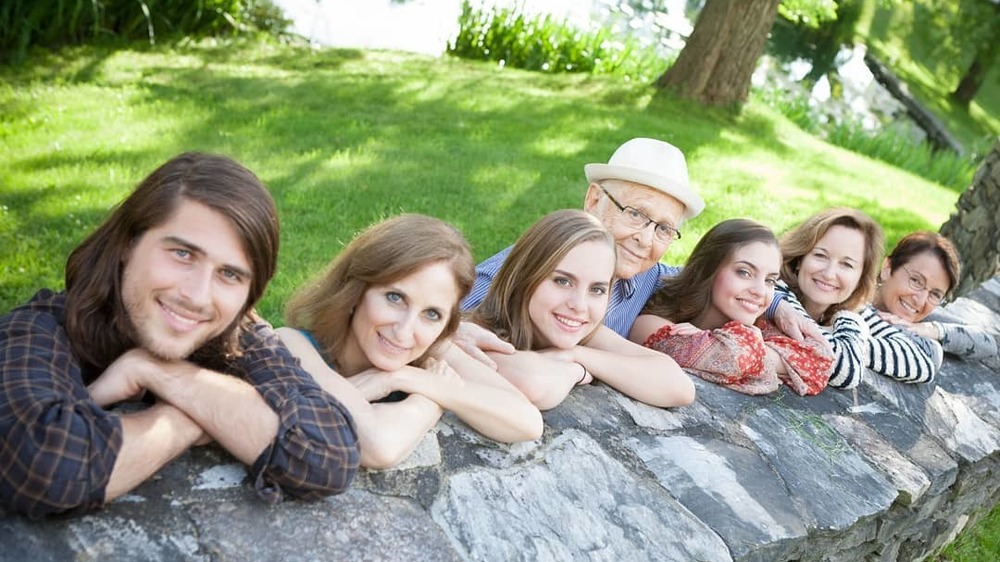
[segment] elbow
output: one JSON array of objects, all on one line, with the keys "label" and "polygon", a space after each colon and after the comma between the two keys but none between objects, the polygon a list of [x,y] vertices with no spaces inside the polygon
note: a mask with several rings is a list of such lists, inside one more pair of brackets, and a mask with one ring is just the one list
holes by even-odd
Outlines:
[{"label": "elbow", "polygon": [[356,431],[352,419],[338,404],[336,408],[331,408],[322,419],[313,424],[300,423],[295,427],[284,430],[273,445],[267,449],[254,466],[265,461],[268,465],[268,471],[285,492],[294,497],[305,499],[316,499],[345,492],[359,469],[361,455]]},{"label": "elbow", "polygon": [[372,442],[373,443],[364,442],[360,448],[360,465],[365,468],[377,470],[385,470],[396,466],[408,457],[413,448],[404,449],[397,447],[389,447],[382,443]]},{"label": "elbow", "polygon": [[[508,379],[515,387],[531,404],[535,410],[542,411],[551,409],[558,405],[565,399],[566,393],[561,393],[540,383],[538,378],[522,377],[515,379]],[[539,425],[541,425],[541,417],[538,413]]]},{"label": "elbow", "polygon": [[693,381],[681,369],[679,375],[661,401],[661,403],[656,405],[660,407],[680,407],[689,405],[694,402],[696,395],[696,390]]},{"label": "elbow", "polygon": [[525,413],[519,419],[514,433],[508,441],[512,443],[516,442],[531,441],[537,440],[542,436],[544,429],[544,423],[540,411],[537,407],[533,406],[529,408],[525,408]]}]

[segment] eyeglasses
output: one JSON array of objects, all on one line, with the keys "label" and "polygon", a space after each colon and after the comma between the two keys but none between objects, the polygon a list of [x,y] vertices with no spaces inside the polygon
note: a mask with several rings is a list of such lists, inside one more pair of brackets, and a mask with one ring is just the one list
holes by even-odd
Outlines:
[{"label": "eyeglasses", "polygon": [[911,290],[920,292],[928,290],[928,301],[936,306],[945,304],[947,301],[945,294],[940,291],[935,289],[929,290],[926,285],[924,278],[903,265],[902,268],[908,276],[908,285]]},{"label": "eyeglasses", "polygon": [[602,185],[601,189],[608,198],[621,212],[620,216],[625,225],[638,231],[644,229],[651,224],[655,225],[654,230],[654,237],[661,243],[669,243],[675,239],[680,239],[681,235],[680,231],[673,227],[654,221],[641,211],[631,206],[622,206]]}]

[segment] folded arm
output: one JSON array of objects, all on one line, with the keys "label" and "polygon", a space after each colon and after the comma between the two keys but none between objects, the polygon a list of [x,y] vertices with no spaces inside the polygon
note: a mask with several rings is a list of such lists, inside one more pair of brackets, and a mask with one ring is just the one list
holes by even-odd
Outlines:
[{"label": "folded arm", "polygon": [[[366,395],[356,386],[328,366],[310,342],[297,330],[289,328],[279,328],[277,332],[293,354],[300,359],[302,365],[313,377],[323,390],[337,398],[351,412],[357,429],[361,465],[370,468],[387,468],[397,465],[411,453],[423,437],[437,423],[443,411],[435,402],[421,395],[412,394],[401,402],[385,403],[371,403]],[[396,389],[389,387],[386,373],[358,374],[377,378],[385,385],[375,398],[379,398]]]}]

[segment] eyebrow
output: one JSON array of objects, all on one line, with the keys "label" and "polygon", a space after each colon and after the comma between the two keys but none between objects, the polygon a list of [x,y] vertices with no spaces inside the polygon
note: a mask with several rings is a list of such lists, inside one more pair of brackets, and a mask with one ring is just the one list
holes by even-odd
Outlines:
[{"label": "eyebrow", "polygon": [[[206,256],[207,254],[203,248],[185,239],[175,236],[166,236],[161,240],[164,242],[184,247],[187,250],[200,256]],[[228,269],[245,278],[250,279],[251,273],[245,268],[240,266],[229,264],[224,264],[222,268]]]},{"label": "eyebrow", "polygon": [[[854,257],[845,255],[842,259],[848,261],[855,263],[860,263],[861,260],[855,259]],[[814,251],[818,249],[828,254],[832,253],[826,248],[818,245],[813,248]]]},{"label": "eyebrow", "polygon": [[571,278],[574,282],[578,280],[576,276],[572,273],[556,268],[553,273],[556,274]]}]

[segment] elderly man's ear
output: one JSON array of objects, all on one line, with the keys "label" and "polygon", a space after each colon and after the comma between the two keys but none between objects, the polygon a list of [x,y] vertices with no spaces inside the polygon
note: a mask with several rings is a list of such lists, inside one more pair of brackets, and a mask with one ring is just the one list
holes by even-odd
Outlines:
[{"label": "elderly man's ear", "polygon": [[600,186],[594,182],[590,182],[585,198],[584,206],[584,210],[592,214],[596,214],[597,206],[601,198],[602,192]]}]

